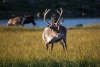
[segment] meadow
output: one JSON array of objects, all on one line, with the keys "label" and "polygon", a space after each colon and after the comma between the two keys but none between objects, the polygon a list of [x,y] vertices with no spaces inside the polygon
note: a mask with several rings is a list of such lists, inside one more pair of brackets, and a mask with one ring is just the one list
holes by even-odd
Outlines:
[{"label": "meadow", "polygon": [[50,51],[50,45],[48,51],[46,51],[46,48],[43,40],[42,39],[42,34],[43,28],[28,28],[22,27],[24,28],[18,27],[0,27],[0,67],[100,67],[100,24],[98,25],[90,25],[85,27],[79,28],[80,27],[76,27],[73,29],[68,29],[67,32],[67,47],[68,47],[66,51],[64,53],[62,46],[58,43],[55,44],[54,47],[53,51]]}]

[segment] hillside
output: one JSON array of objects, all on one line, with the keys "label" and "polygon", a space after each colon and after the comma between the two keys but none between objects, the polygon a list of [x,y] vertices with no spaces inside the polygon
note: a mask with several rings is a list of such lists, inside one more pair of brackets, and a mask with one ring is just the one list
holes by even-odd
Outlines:
[{"label": "hillside", "polygon": [[72,17],[70,18],[75,17],[75,18],[78,17],[100,17],[100,0],[80,0],[82,1],[78,0],[47,0],[49,1],[45,0],[32,0],[34,1],[30,0],[13,0],[15,1],[7,0],[9,1],[5,2],[0,1],[0,19],[3,18],[8,18],[14,16],[21,16],[25,14],[32,14],[37,15],[35,14],[39,13],[41,14],[41,18],[45,9],[50,9],[48,8],[52,9],[52,13],[55,13],[55,10],[60,8],[61,7],[63,8],[64,12],[64,16],[67,17]]}]

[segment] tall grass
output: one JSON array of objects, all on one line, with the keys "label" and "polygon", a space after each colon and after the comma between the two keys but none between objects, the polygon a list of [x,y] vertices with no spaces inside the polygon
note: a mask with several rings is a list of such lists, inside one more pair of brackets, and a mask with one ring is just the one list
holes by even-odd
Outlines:
[{"label": "tall grass", "polygon": [[[100,67],[100,29],[76,29],[68,30],[67,37],[67,44],[68,48],[64,53],[62,46],[58,43],[55,44],[54,47],[53,51],[46,51],[44,43],[42,39],[42,35],[43,27],[42,29],[34,28],[36,29],[30,28],[26,28],[8,27],[0,27],[0,67]],[[50,49],[50,46],[49,47]]]}]

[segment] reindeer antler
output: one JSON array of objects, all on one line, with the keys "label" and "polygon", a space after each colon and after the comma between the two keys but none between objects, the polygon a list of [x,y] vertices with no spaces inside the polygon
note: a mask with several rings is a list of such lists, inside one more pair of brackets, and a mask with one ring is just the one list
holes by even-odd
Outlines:
[{"label": "reindeer antler", "polygon": [[[60,10],[61,11],[60,13],[57,9],[57,11],[59,14],[60,15],[57,21],[57,23],[58,23],[62,15],[63,11],[63,9],[61,7]],[[61,25],[64,21],[63,17],[62,16],[62,23],[60,23]]]},{"label": "reindeer antler", "polygon": [[47,13],[52,9],[46,9],[44,13],[44,20],[48,25],[50,24],[46,21],[46,17]]},{"label": "reindeer antler", "polygon": [[64,18],[62,16],[62,22],[60,22],[60,24],[64,23]]}]

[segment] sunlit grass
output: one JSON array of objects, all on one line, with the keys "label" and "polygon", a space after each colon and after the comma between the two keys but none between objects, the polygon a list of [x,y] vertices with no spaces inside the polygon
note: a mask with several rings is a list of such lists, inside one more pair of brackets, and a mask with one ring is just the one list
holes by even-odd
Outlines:
[{"label": "sunlit grass", "polygon": [[[61,45],[58,43],[55,44],[54,47],[53,51],[46,51],[45,47],[44,42],[42,39],[42,35],[43,27],[42,29],[34,28],[28,28],[8,27],[8,30],[7,27],[1,27],[0,32],[0,67],[100,67],[100,29],[76,29],[68,30],[67,37],[67,43],[68,49],[64,52]],[[49,48],[50,50],[50,45]]]}]

